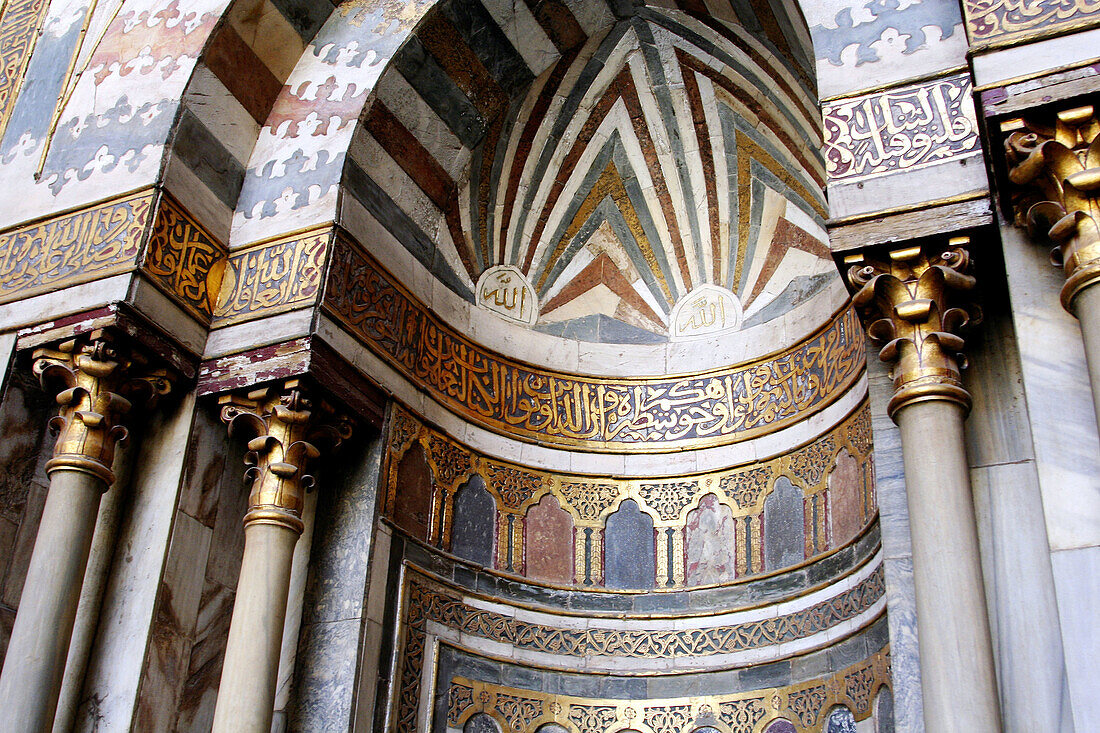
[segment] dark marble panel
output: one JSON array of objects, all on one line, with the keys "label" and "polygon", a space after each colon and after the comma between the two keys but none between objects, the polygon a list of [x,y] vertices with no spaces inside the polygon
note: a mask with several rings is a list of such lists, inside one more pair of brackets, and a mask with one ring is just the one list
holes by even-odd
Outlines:
[{"label": "dark marble panel", "polygon": [[765,570],[771,571],[791,566],[802,562],[804,558],[804,523],[803,492],[792,484],[786,477],[781,477],[775,481],[774,489],[765,501],[764,516],[764,541]]},{"label": "dark marble panel", "polygon": [[529,510],[526,520],[526,539],[525,544],[527,573],[530,577],[547,581],[567,584],[572,582],[574,571],[574,528],[572,516],[559,506],[557,499],[551,495],[547,495]]},{"label": "dark marble panel", "polygon": [[14,609],[6,605],[0,604],[0,664],[1,666],[5,657],[16,613]]},{"label": "dark marble panel", "polygon": [[624,322],[603,314],[598,314],[599,333],[598,341],[602,343],[621,344],[651,344],[664,343],[669,340],[664,336]]},{"label": "dark marble panel", "polygon": [[485,135],[486,125],[473,103],[461,90],[416,37],[410,37],[392,62],[394,67],[409,83],[464,145],[469,148],[474,149]]},{"label": "dark marble panel", "polygon": [[204,587],[197,618],[187,671],[187,676],[180,695],[177,731],[184,732],[210,730],[224,658],[224,650],[227,639],[235,593],[232,589],[208,580]]},{"label": "dark marble panel", "polygon": [[442,6],[442,10],[502,89],[510,95],[518,95],[535,77],[523,59],[483,5],[476,0],[454,0]]},{"label": "dark marble panel", "polygon": [[47,421],[52,411],[46,393],[28,380],[13,375],[0,406],[0,435],[4,436],[0,444],[0,516],[18,525],[23,518],[26,507],[29,487],[34,482],[47,484],[46,476],[36,474],[44,454],[48,454],[52,448],[53,438],[45,434]]},{"label": "dark marble panel", "polygon": [[14,608],[18,606],[26,576],[47,494],[46,486],[33,481],[29,486],[21,519],[15,539],[11,558],[4,581],[3,592],[0,601]]},{"label": "dark marble panel", "polygon": [[845,449],[840,452],[836,460],[836,465],[828,480],[829,488],[829,546],[834,547],[846,544],[858,533],[862,525],[862,504],[863,468],[855,458]]},{"label": "dark marble panel", "polygon": [[319,497],[305,598],[304,624],[362,617],[365,600],[371,543],[374,527],[376,498],[382,442],[376,440],[368,445],[354,439],[317,474]]},{"label": "dark marble panel", "polygon": [[846,706],[840,706],[833,708],[829,713],[824,728],[824,733],[857,733],[855,719],[851,711]]},{"label": "dark marble panel", "polygon": [[422,447],[417,444],[408,450],[399,462],[396,481],[397,489],[393,517],[395,523],[410,535],[421,540],[427,540],[432,510],[433,493],[431,473]]},{"label": "dark marble panel", "polygon": [[784,719],[778,719],[773,722],[765,729],[765,733],[797,733],[797,730],[792,723]]},{"label": "dark marble panel", "polygon": [[487,567],[492,566],[494,555],[494,541],[496,533],[496,503],[485,487],[484,481],[479,475],[473,475],[456,494],[454,500],[452,539],[452,553],[460,557]]},{"label": "dark marble panel", "polygon": [[408,214],[401,209],[389,196],[353,159],[348,158],[342,180],[345,189],[422,264],[453,291],[471,303],[475,300],[473,293],[458,277],[431,240]]},{"label": "dark marble panel", "polygon": [[790,684],[791,676],[791,662],[786,660],[767,664],[757,665],[739,670],[739,678],[743,689],[753,689],[782,686]]},{"label": "dark marble panel", "polygon": [[894,733],[895,728],[894,719],[894,713],[893,696],[889,687],[883,686],[876,697],[874,705],[874,716],[877,728],[877,733]]},{"label": "dark marble panel", "polygon": [[213,529],[217,513],[219,495],[223,487],[235,489],[239,484],[244,470],[243,452],[240,448],[240,441],[228,440],[224,425],[213,410],[200,409],[196,409],[184,465],[184,471],[179,502],[179,509],[204,525]]},{"label": "dark marble panel", "polygon": [[328,0],[270,0],[306,43],[314,36],[332,12],[333,4]]},{"label": "dark marble panel", "polygon": [[351,721],[355,672],[360,636],[360,619],[354,619],[310,624],[303,627],[300,636],[296,666],[294,702],[291,707],[289,720],[291,731],[342,731],[348,729]]},{"label": "dark marble panel", "polygon": [[503,664],[501,671],[501,681],[504,686],[533,691],[542,691],[544,687],[547,675],[545,671],[533,669],[511,664]]},{"label": "dark marble panel", "polygon": [[628,499],[622,503],[617,511],[608,517],[605,532],[605,585],[610,588],[625,589],[653,588],[655,581],[655,538],[652,518],[643,512],[634,501]]},{"label": "dark marble panel", "polygon": [[497,722],[489,715],[484,713],[478,713],[470,718],[463,727],[463,733],[501,733],[501,729]]},{"label": "dark marble panel", "polygon": [[176,134],[173,152],[219,200],[230,209],[234,207],[243,184],[245,169],[244,163],[236,159],[186,106],[182,111]]}]

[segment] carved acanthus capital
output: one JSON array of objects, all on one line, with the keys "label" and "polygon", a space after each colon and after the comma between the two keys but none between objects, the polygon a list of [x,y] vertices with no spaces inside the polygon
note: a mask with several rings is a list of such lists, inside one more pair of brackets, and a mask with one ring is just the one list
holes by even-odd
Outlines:
[{"label": "carved acanthus capital", "polygon": [[111,468],[117,443],[126,438],[128,433],[124,421],[135,405],[148,408],[160,397],[172,391],[173,377],[167,370],[152,368],[144,355],[112,332],[97,330],[55,346],[36,349],[33,353],[33,370],[47,391],[55,391],[60,413],[50,420],[50,428],[57,436],[53,457],[45,464],[48,473],[60,470],[75,470],[92,474],[104,482],[104,491],[114,482]]},{"label": "carved acanthus capital", "polygon": [[1044,122],[1037,119],[1014,119],[1002,124],[1002,130],[1008,133],[1005,143],[1009,178],[1015,188],[1011,193],[1016,223],[1027,228],[1032,235],[1050,241],[1055,245],[1050,257],[1055,264],[1064,267],[1066,280],[1061,292],[1061,301],[1066,310],[1073,312],[1073,300],[1080,290],[1100,280],[1100,164],[1100,125],[1092,105],[1058,111],[1051,120]]},{"label": "carved acanthus capital", "polygon": [[969,410],[971,400],[961,381],[960,368],[965,366],[964,341],[959,332],[968,325],[980,321],[980,310],[964,298],[975,286],[975,278],[967,272],[970,264],[969,237],[958,237],[943,245],[912,246],[892,250],[879,257],[864,253],[847,256],[849,282],[857,289],[853,301],[867,327],[867,332],[873,342],[881,344],[880,359],[891,364],[895,391],[887,409],[891,417],[904,406],[926,400],[950,400]]},{"label": "carved acanthus capital", "polygon": [[302,379],[289,379],[281,383],[253,390],[243,394],[227,394],[220,398],[222,420],[227,423],[231,436],[244,432],[249,437],[246,478],[252,481],[246,524],[259,523],[276,524],[300,533],[304,526],[301,518],[305,492],[314,485],[314,477],[308,473],[309,463],[320,456],[323,450],[333,450],[352,435],[352,419],[324,401],[310,396]]}]

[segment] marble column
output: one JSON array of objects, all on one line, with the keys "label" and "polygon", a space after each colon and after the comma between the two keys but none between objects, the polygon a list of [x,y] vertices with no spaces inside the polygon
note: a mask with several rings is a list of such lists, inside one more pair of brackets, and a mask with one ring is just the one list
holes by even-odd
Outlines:
[{"label": "marble column", "polygon": [[880,358],[891,365],[895,389],[887,408],[901,435],[912,544],[925,727],[930,733],[1001,731],[997,685],[963,430],[972,399],[962,384],[959,371],[964,340],[958,334],[972,321],[975,310],[962,299],[976,284],[969,270],[968,238],[959,237],[944,245],[907,246],[880,253],[862,253],[847,257],[849,281],[857,290],[853,300],[873,341],[881,344]]},{"label": "marble column", "polygon": [[1064,269],[1066,279],[1059,296],[1063,307],[1080,320],[1095,413],[1100,428],[1100,289],[1095,287],[1100,280],[1100,122],[1092,105],[1084,105],[1047,114],[1036,114],[1003,122],[1000,129],[1007,134],[1005,143],[1010,193],[1016,224],[1027,228],[1032,237],[1052,245],[1051,260]]},{"label": "marble column", "polygon": [[245,519],[245,545],[212,729],[216,733],[270,733],[294,550],[303,529],[302,512],[306,490],[313,486],[313,477],[307,472],[309,463],[350,436],[352,422],[323,401],[311,399],[304,383],[296,378],[241,394],[222,395],[222,417],[233,435],[245,432],[249,437],[246,475],[253,480]]},{"label": "marble column", "polygon": [[55,389],[59,412],[50,425],[58,434],[53,456],[46,465],[50,485],[0,680],[0,708],[5,730],[15,733],[40,733],[51,730],[101,498],[115,480],[111,468],[117,443],[128,435],[124,424],[135,404],[148,405],[171,389],[171,381],[166,372],[149,369],[147,361],[110,332],[96,331],[85,336],[34,352],[33,369],[47,389]]}]

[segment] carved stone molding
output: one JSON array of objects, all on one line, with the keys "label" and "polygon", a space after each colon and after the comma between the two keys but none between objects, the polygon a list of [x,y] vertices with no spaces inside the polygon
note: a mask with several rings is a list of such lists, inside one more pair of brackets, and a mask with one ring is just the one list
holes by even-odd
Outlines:
[{"label": "carved stone molding", "polygon": [[1074,298],[1082,289],[1100,280],[1100,147],[1100,125],[1093,106],[1087,105],[1059,111],[1047,120],[1034,117],[1013,119],[1002,123],[1002,131],[1009,133],[1005,141],[1012,204],[1016,223],[1027,228],[1031,235],[1053,243],[1052,261],[1065,269],[1066,281],[1061,292],[1061,304],[1072,314]]},{"label": "carved stone molding", "polygon": [[144,354],[130,345],[126,339],[111,331],[96,330],[54,346],[39,348],[33,352],[33,370],[47,391],[55,391],[60,413],[50,420],[50,429],[58,435],[53,456],[45,466],[48,473],[60,470],[74,470],[92,474],[104,482],[104,491],[114,482],[111,468],[117,443],[127,437],[127,428],[123,423],[135,404],[150,408],[156,400],[171,391],[174,378],[166,369],[152,368]]},{"label": "carved stone molding", "polygon": [[955,237],[946,246],[931,244],[892,249],[878,257],[872,253],[853,254],[845,258],[850,284],[857,290],[853,302],[867,327],[867,333],[873,341],[882,345],[879,358],[892,365],[895,392],[887,407],[891,418],[902,406],[933,399],[954,401],[969,409],[972,399],[961,383],[960,368],[965,366],[964,341],[959,334],[966,325],[980,321],[980,310],[964,298],[975,286],[975,278],[967,272],[970,264],[969,237]]},{"label": "carved stone molding", "polygon": [[249,435],[246,477],[252,484],[245,524],[262,523],[280,525],[300,534],[304,526],[301,517],[305,491],[314,486],[314,477],[308,473],[309,462],[319,457],[323,450],[334,450],[352,434],[352,419],[327,402],[312,395],[302,379],[288,379],[282,382],[241,393],[222,395],[219,399],[222,420],[228,424],[230,435],[242,433]]}]

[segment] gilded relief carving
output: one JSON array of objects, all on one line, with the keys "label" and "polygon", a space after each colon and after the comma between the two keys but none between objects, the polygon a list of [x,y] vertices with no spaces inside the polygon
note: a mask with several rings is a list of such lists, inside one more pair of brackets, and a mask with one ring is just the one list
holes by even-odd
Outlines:
[{"label": "gilded relief carving", "polygon": [[199,224],[170,195],[162,194],[155,223],[143,263],[143,270],[158,287],[190,312],[205,322],[209,321],[215,308],[226,262],[226,252],[223,246]]},{"label": "gilded relief carving", "polygon": [[[830,709],[841,704],[852,710],[856,721],[866,720],[871,714],[870,705],[859,705],[864,699],[871,700],[882,687],[890,685],[890,651],[888,647],[833,674],[786,686],[719,695],[642,700],[583,698],[507,687],[456,676],[449,683],[449,700],[462,700],[462,706],[448,706],[447,725],[459,729],[474,715],[488,712],[504,730],[532,731],[547,723],[555,723],[575,731],[598,733],[619,730],[640,731],[644,733],[674,733],[716,726],[734,733],[755,733],[760,723],[780,717],[793,722],[798,733],[819,733]],[[501,708],[513,700],[525,702],[522,711],[541,710],[540,715],[530,718],[512,708],[506,713]],[[846,681],[853,676],[866,681],[865,687],[854,692]]]},{"label": "gilded relief carving", "polygon": [[281,383],[236,394],[226,394],[219,397],[222,420],[228,425],[231,437],[243,432],[248,439],[246,478],[252,482],[245,524],[262,523],[284,526],[300,534],[303,528],[301,516],[305,492],[314,486],[314,478],[308,470],[309,464],[319,458],[322,450],[333,450],[350,437],[352,430],[351,418],[323,400],[309,394],[307,386],[297,379],[289,379]]},{"label": "gilded relief carving", "polygon": [[950,159],[979,154],[981,150],[972,100],[972,85],[968,73],[924,84],[828,103],[824,107],[826,165],[831,183],[854,182],[901,171],[918,169]]},{"label": "gilded relief carving", "polygon": [[108,331],[95,331],[53,347],[35,349],[33,369],[47,391],[56,392],[59,414],[51,419],[50,426],[57,436],[52,458],[46,464],[47,473],[62,469],[86,472],[102,480],[104,490],[114,482],[112,464],[117,443],[129,436],[125,424],[135,403],[140,407],[148,407],[172,390],[174,379],[166,370],[151,368],[145,356]]},{"label": "gilded relief carving", "polygon": [[910,403],[933,399],[954,401],[969,410],[971,397],[962,385],[960,367],[966,365],[962,352],[965,342],[959,334],[969,325],[980,321],[980,311],[970,298],[977,280],[970,274],[969,237],[956,237],[945,243],[902,247],[877,256],[863,253],[845,257],[845,263],[849,265],[848,280],[857,290],[852,301],[868,324],[868,334],[875,343],[881,344],[880,360],[893,364],[894,394],[888,405],[888,412],[892,417],[898,409]]},{"label": "gilded relief carving", "polygon": [[63,287],[134,270],[152,216],[154,191],[147,190],[74,212],[52,217],[43,221],[0,234],[0,302],[7,302]]},{"label": "gilded relief carving", "polygon": [[225,272],[214,315],[214,328],[307,306],[315,303],[320,292],[326,257],[332,235],[331,226],[317,231],[303,233],[250,247],[246,250],[231,253]]},{"label": "gilded relief carving", "polygon": [[1062,305],[1072,314],[1075,295],[1100,279],[1100,165],[1100,123],[1092,105],[1058,111],[1051,119],[1015,119],[1002,124],[1002,129],[1009,133],[1005,143],[1016,223],[1027,228],[1031,234],[1053,243],[1052,260],[1064,268],[1066,280],[1061,293]]},{"label": "gilded relief carving", "polygon": [[849,309],[838,314],[828,326],[805,342],[772,357],[699,376],[626,380],[588,378],[541,370],[489,353],[454,331],[412,298],[362,250],[338,237],[324,302],[325,309],[374,351],[456,413],[479,424],[510,435],[552,444],[581,446],[594,451],[658,451],[727,444],[784,427],[827,405],[845,391],[864,369],[864,351],[856,317]]},{"label": "gilded relief carving", "polygon": [[1084,25],[1095,23],[1100,9],[1100,2],[1092,0],[964,0],[963,5],[969,35],[972,45],[981,47],[996,46],[1053,31],[1068,31]]}]

